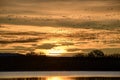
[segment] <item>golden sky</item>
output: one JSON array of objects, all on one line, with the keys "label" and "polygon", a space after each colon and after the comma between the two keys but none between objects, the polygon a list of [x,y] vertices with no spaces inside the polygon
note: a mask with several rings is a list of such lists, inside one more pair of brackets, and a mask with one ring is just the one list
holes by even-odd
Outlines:
[{"label": "golden sky", "polygon": [[25,53],[28,51],[35,51],[36,53],[45,52],[46,54],[53,55],[60,55],[57,53],[63,53],[62,55],[66,56],[70,56],[75,54],[78,53],[85,53],[91,50],[95,49],[99,49],[103,50],[106,54],[115,53],[119,53],[120,51],[120,0],[0,0],[0,52],[14,52]]}]

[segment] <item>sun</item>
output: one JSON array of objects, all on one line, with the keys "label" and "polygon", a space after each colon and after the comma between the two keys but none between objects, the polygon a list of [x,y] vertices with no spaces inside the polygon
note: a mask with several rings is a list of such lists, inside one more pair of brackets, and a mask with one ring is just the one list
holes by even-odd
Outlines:
[{"label": "sun", "polygon": [[51,49],[49,50],[48,51],[48,55],[51,56],[59,56],[67,51],[64,49]]}]

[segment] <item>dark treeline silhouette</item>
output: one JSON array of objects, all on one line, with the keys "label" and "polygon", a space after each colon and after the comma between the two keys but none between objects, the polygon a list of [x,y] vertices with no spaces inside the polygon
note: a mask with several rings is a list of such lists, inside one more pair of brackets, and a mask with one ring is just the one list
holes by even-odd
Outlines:
[{"label": "dark treeline silhouette", "polygon": [[25,55],[17,53],[0,53],[0,57],[4,57],[7,56],[5,57],[16,56],[25,56]]},{"label": "dark treeline silhouette", "polygon": [[[114,57],[114,58],[120,58],[120,53],[113,53],[113,54],[105,55],[101,50],[92,50],[92,51],[86,54],[86,53],[79,53],[75,55],[73,57]],[[48,57],[48,56],[46,56],[44,52],[35,53],[35,52],[29,52],[25,54],[20,54],[20,53],[0,53],[1,58],[2,56],[31,56],[32,57],[38,56],[38,57]],[[49,56],[50,57],[50,56]],[[64,57],[64,56],[63,57]]]},{"label": "dark treeline silhouette", "polygon": [[87,55],[87,56],[81,54],[80,56],[80,54],[73,57],[52,57],[48,56],[50,57],[43,55],[38,55],[33,52],[29,53],[28,53],[25,55],[20,54],[16,53],[15,54],[7,53],[0,53],[0,71],[120,71],[120,55],[118,54],[111,55],[107,56],[105,56],[103,52],[99,50],[94,50],[90,52]]},{"label": "dark treeline silhouette", "polygon": [[[100,50],[99,50],[95,49],[97,50],[92,50],[92,51],[86,54],[87,53],[79,53],[73,56],[74,57],[109,57],[120,58],[120,53],[115,53],[107,55],[106,55]],[[36,54],[35,52],[29,52],[24,56],[46,56],[46,57],[48,56],[44,55],[46,53],[40,52]],[[64,57],[64,56],[63,55],[63,57]]]}]

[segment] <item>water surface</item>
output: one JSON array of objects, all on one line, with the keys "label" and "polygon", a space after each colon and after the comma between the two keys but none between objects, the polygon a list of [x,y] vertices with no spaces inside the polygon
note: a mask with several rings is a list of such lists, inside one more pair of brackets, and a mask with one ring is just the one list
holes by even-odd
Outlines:
[{"label": "water surface", "polygon": [[44,72],[36,71],[31,71],[23,72],[25,71],[21,71],[19,72],[0,72],[0,80],[119,80],[120,78],[120,72],[118,71],[42,71]]}]

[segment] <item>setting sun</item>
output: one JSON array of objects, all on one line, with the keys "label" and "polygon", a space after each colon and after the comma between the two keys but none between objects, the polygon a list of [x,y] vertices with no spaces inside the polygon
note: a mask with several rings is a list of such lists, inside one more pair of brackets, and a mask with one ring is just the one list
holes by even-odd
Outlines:
[{"label": "setting sun", "polygon": [[49,55],[48,53],[48,55],[53,56],[60,56],[61,54],[66,52],[66,50],[62,49],[52,49],[48,50]]}]

